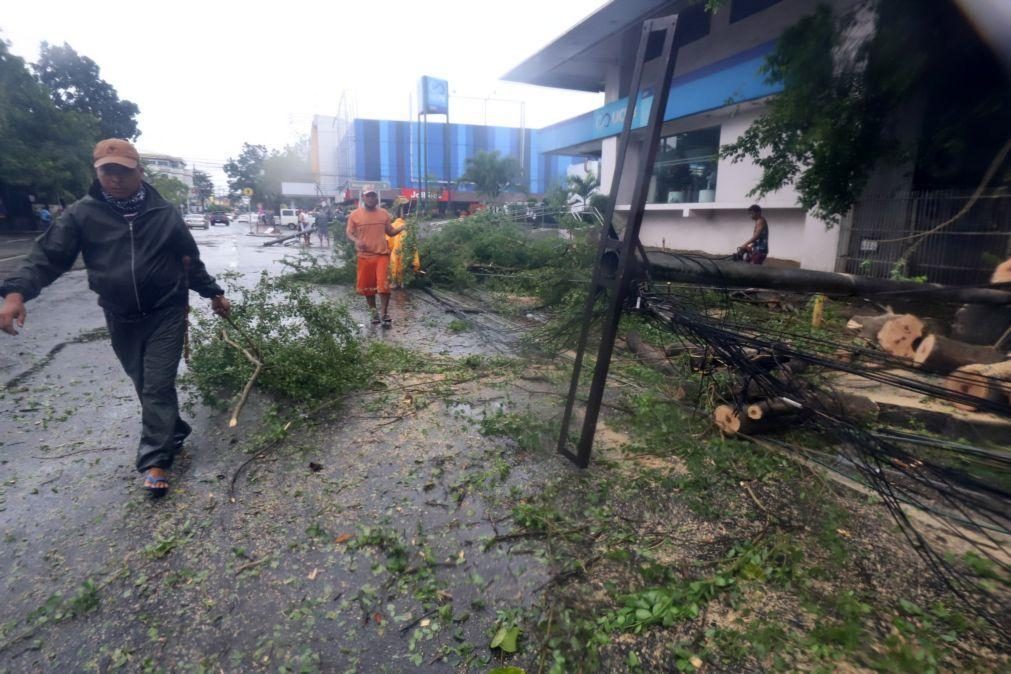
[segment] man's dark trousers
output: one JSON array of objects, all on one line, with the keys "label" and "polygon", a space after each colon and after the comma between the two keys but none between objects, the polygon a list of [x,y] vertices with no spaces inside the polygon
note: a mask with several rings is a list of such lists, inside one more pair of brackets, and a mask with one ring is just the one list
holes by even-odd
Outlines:
[{"label": "man's dark trousers", "polygon": [[134,318],[119,317],[106,312],[106,320],[114,350],[124,369],[133,382],[142,406],[142,433],[139,444],[136,465],[139,472],[153,467],[169,468],[191,429],[179,416],[176,383],[177,370],[182,353],[187,308],[180,306],[171,306]]}]

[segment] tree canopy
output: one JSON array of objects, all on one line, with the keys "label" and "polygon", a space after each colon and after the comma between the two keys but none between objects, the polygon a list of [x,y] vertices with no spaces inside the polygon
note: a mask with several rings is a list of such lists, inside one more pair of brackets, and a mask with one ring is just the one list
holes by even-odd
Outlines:
[{"label": "tree canopy", "polygon": [[521,177],[521,171],[518,163],[513,157],[501,157],[498,151],[487,152],[479,151],[475,156],[467,159],[465,173],[459,178],[459,182],[466,182],[474,184],[478,192],[486,196],[493,201],[499,197],[502,193],[511,187],[518,187]]},{"label": "tree canopy", "polygon": [[267,155],[267,148],[262,145],[244,143],[238,159],[229,158],[223,169],[229,179],[228,186],[231,195],[239,195],[244,189],[248,188],[253,190],[258,199],[264,196],[263,171],[263,163]]},{"label": "tree canopy", "polygon": [[146,174],[146,179],[159,193],[167,201],[185,212],[189,194],[189,187],[183,182],[177,178],[161,173]]},{"label": "tree canopy", "polygon": [[39,80],[48,90],[53,103],[59,110],[80,112],[97,118],[99,122],[99,131],[101,138],[116,138],[135,139],[141,134],[135,119],[139,112],[138,106],[132,102],[120,99],[115,88],[100,77],[100,68],[92,59],[78,54],[68,43],[58,46],[42,42],[40,48],[40,58],[33,68]]},{"label": "tree canopy", "polygon": [[48,92],[33,76],[23,59],[10,53],[6,43],[0,39],[0,167],[0,183],[34,190],[44,198],[73,199],[85,192],[92,179],[91,151],[98,137],[98,119],[78,111],[58,109],[51,101]]},{"label": "tree canopy", "polygon": [[214,186],[213,182],[208,174],[199,170],[194,170],[193,175],[194,189],[195,189],[203,207],[206,207],[206,202],[214,196]]},{"label": "tree canopy", "polygon": [[282,150],[268,150],[265,146],[245,143],[237,159],[230,158],[223,168],[229,179],[228,185],[231,195],[238,196],[244,188],[251,188],[254,192],[254,201],[263,203],[274,209],[282,200],[282,182],[288,181],[305,182],[312,182],[309,163],[308,139],[302,139],[295,143],[288,145]]},{"label": "tree canopy", "polygon": [[974,187],[996,150],[1005,140],[1007,118],[1011,118],[1011,92],[1006,73],[951,0],[870,0],[856,10],[839,16],[824,4],[783,33],[763,68],[768,81],[782,83],[783,91],[771,100],[765,113],[734,142],[721,148],[721,154],[736,161],[748,159],[762,168],[762,176],[751,194],[762,196],[793,182],[802,206],[831,224],[848,211],[864,190],[874,167],[914,162],[914,188]]}]

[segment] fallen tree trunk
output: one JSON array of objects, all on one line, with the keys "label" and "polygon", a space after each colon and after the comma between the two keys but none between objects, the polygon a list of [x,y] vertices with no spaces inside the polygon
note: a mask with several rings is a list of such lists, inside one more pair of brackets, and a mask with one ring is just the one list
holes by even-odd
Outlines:
[{"label": "fallen tree trunk", "polygon": [[1011,307],[998,307],[970,304],[963,306],[956,312],[951,332],[952,337],[961,341],[973,344],[1001,347],[997,343],[1005,333],[1011,325]]},{"label": "fallen tree trunk", "polygon": [[912,295],[924,301],[940,301],[997,305],[1011,305],[1011,292],[992,289],[949,287],[937,284],[873,278],[840,273],[795,269],[782,269],[653,250],[647,253],[651,276],[655,280],[712,284],[718,287],[759,287],[767,289],[790,290],[807,293],[816,292],[833,295],[871,297],[875,296],[881,301],[888,301],[887,296]]},{"label": "fallen tree trunk", "polygon": [[796,405],[781,398],[773,398],[760,401],[750,404],[746,408],[746,414],[749,419],[756,421],[766,418],[795,413],[801,409]]},{"label": "fallen tree trunk", "polygon": [[664,374],[673,376],[677,374],[676,370],[669,360],[664,351],[643,341],[641,337],[638,333],[633,331],[626,336],[626,343],[629,350],[644,364]]},{"label": "fallen tree trunk", "polygon": [[912,359],[918,346],[926,331],[924,321],[912,314],[901,314],[884,323],[880,329],[877,336],[878,343],[883,350],[899,358]]},{"label": "fallen tree trunk", "polygon": [[838,391],[807,391],[805,397],[797,399],[778,397],[758,401],[747,406],[745,410],[747,417],[754,420],[765,419],[786,414],[794,414],[801,411],[811,411],[824,414],[843,422],[864,423],[875,421],[879,413],[879,406],[869,398],[860,395]]},{"label": "fallen tree trunk", "polygon": [[913,356],[913,361],[927,371],[943,374],[947,374],[963,366],[973,364],[988,364],[1000,362],[1006,359],[1006,354],[992,347],[975,345],[937,335],[929,335],[922,339]]},{"label": "fallen tree trunk", "polygon": [[758,420],[751,419],[745,415],[741,415],[737,409],[729,405],[720,405],[715,408],[713,417],[716,425],[723,433],[729,436],[734,436],[738,434],[753,435],[777,431],[788,427],[793,420],[789,415],[776,416]]},{"label": "fallen tree trunk", "polygon": [[[999,363],[966,365],[955,370],[946,379],[945,386],[949,390],[993,403],[1011,405],[1011,360]],[[970,402],[954,402],[956,407],[963,410],[976,410],[979,406]]]},{"label": "fallen tree trunk", "polygon": [[847,323],[846,328],[857,332],[857,336],[872,341],[876,340],[878,333],[885,323],[897,317],[899,315],[890,312],[878,315],[854,315]]}]

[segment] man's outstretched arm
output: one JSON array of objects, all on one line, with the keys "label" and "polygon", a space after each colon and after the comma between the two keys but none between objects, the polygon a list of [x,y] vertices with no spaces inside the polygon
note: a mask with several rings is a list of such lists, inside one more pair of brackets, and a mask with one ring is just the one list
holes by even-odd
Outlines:
[{"label": "man's outstretched arm", "polygon": [[52,283],[61,275],[71,268],[80,251],[80,242],[77,226],[69,213],[65,213],[37,239],[20,269],[0,286],[0,294],[5,298],[0,310],[0,330],[12,334],[17,334],[15,327],[23,327],[26,316],[24,303],[38,296],[42,289]]}]

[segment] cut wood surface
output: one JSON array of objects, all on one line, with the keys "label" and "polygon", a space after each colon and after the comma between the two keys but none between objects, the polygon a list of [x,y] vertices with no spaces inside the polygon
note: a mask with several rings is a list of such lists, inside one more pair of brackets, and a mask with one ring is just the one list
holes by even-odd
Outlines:
[{"label": "cut wood surface", "polygon": [[858,336],[870,340],[876,340],[879,331],[886,322],[897,317],[897,314],[890,312],[878,315],[855,315],[847,322],[846,329],[856,331]]},{"label": "cut wood surface", "polygon": [[1009,259],[998,265],[993,273],[991,277],[991,283],[1004,283],[1011,282],[1011,257]]},{"label": "cut wood surface", "polygon": [[770,417],[759,420],[754,420],[740,414],[737,409],[730,405],[718,405],[714,411],[714,421],[717,427],[726,435],[733,436],[738,434],[755,435],[780,430],[789,426],[792,419],[788,416]]},{"label": "cut wood surface", "polygon": [[895,317],[883,324],[877,335],[878,344],[886,352],[900,358],[912,359],[920,340],[925,334],[925,324],[921,319],[912,314],[903,314]]},{"label": "cut wood surface", "polygon": [[[945,384],[949,390],[991,402],[1006,404],[1011,404],[1011,359],[1000,363],[967,365],[954,370],[947,378]],[[964,410],[973,410],[979,406],[969,402],[954,403],[957,408]]]},{"label": "cut wood surface", "polygon": [[780,398],[772,398],[749,404],[746,408],[746,414],[749,419],[757,421],[769,417],[795,413],[799,411],[801,408]]},{"label": "cut wood surface", "polygon": [[925,370],[941,374],[947,374],[962,366],[973,364],[988,364],[1000,362],[1006,359],[1005,353],[989,346],[983,346],[970,344],[938,335],[931,334],[922,339],[914,354],[913,361]]}]

